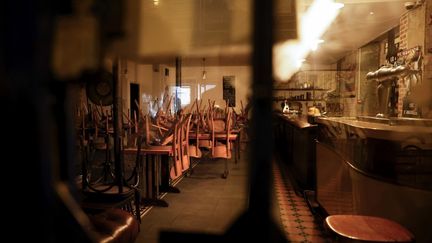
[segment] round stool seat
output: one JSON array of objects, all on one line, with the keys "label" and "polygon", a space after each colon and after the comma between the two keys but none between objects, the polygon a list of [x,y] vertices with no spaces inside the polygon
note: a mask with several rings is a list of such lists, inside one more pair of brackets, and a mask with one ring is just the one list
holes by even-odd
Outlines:
[{"label": "round stool seat", "polygon": [[339,237],[346,238],[353,240],[360,241],[385,242],[414,242],[414,237],[412,233],[398,223],[384,218],[358,215],[333,215],[327,217],[325,220],[326,226]]}]

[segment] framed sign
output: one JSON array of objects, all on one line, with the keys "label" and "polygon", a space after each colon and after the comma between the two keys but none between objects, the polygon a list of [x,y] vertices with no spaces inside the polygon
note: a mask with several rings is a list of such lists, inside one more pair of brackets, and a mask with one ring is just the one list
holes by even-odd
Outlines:
[{"label": "framed sign", "polygon": [[234,107],[236,106],[235,97],[235,76],[223,76],[223,99],[227,101],[229,107]]}]

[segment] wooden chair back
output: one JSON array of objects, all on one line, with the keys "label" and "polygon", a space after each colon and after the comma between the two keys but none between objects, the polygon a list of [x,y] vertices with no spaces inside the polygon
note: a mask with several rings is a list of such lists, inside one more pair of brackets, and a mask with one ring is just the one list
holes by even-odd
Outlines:
[{"label": "wooden chair back", "polygon": [[212,148],[211,147],[212,152],[211,154],[213,158],[223,158],[227,159],[231,158],[231,145],[229,139],[229,138],[231,131],[231,112],[229,109],[226,115],[224,123],[224,127],[225,129],[221,131],[217,130],[216,129],[215,121],[213,118],[211,119],[212,123]]}]

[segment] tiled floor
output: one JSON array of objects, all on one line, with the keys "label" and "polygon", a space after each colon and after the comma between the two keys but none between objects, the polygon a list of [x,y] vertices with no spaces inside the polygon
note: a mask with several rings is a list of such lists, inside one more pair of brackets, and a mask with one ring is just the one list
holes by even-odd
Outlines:
[{"label": "tiled floor", "polygon": [[289,181],[283,179],[278,166],[273,165],[275,192],[280,212],[280,219],[286,235],[290,242],[311,242],[315,243],[326,242],[330,242],[327,237],[320,223],[315,218],[310,211],[303,197],[296,195]]},{"label": "tiled floor", "polygon": [[163,198],[170,204],[167,208],[154,207],[142,218],[141,231],[135,243],[151,243],[158,242],[160,230],[164,230],[184,232],[197,232],[221,234],[225,232],[236,218],[245,210],[247,196],[246,192],[247,176],[247,172],[246,163],[241,159],[237,165],[233,160],[229,162],[230,173],[227,179],[220,178],[224,168],[224,160],[203,160],[195,167],[192,175],[188,177],[183,178],[177,186],[181,192],[177,194],[168,194]]},{"label": "tiled floor", "polygon": [[[177,186],[182,192],[178,194],[167,194],[164,198],[169,204],[168,208],[154,207],[143,216],[140,233],[135,243],[153,243],[158,242],[160,232],[164,230],[182,232],[194,232],[223,234],[246,208],[247,204],[247,164],[244,156],[236,165],[232,159],[229,163],[230,173],[227,179],[222,179],[221,174],[224,168],[224,160],[203,160],[195,167],[192,176],[183,178]],[[310,212],[303,198],[296,195],[289,183],[284,180],[276,164],[273,169],[274,175],[274,206],[273,215],[276,221],[284,231],[289,242],[328,242],[321,228]]]}]

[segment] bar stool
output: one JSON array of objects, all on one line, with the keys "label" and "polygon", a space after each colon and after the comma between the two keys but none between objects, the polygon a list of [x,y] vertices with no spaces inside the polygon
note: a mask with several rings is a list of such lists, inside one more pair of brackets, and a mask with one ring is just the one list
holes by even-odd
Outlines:
[{"label": "bar stool", "polygon": [[325,225],[335,237],[337,242],[407,242],[415,242],[415,239],[412,233],[398,223],[384,218],[359,215],[330,215],[325,220]]}]

